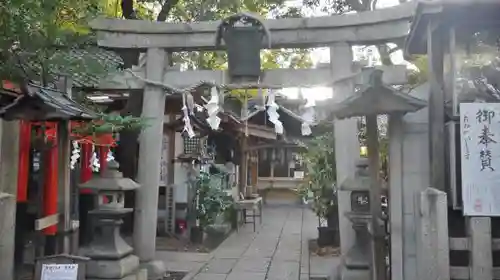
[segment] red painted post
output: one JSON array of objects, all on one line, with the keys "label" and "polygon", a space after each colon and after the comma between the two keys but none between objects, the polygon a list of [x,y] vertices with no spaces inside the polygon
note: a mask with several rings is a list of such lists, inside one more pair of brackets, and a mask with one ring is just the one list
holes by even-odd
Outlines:
[{"label": "red painted post", "polygon": [[[107,171],[107,158],[109,151],[109,147],[107,146],[100,146],[99,149],[99,158],[100,170],[100,174],[103,175],[105,171],[106,169]],[[108,199],[105,197],[103,197],[103,203],[108,203]]]},{"label": "red painted post", "polygon": [[99,156],[100,172],[101,176],[103,173],[107,168],[107,158],[109,151],[109,147],[107,146],[100,146],[99,149]]},{"label": "red painted post", "polygon": [[[90,162],[92,154],[92,144],[88,143],[82,143],[81,145],[80,166],[80,183],[84,183],[88,181],[92,178],[92,170],[90,166]],[[85,194],[90,193],[90,190],[85,189],[81,189],[81,193]]]},{"label": "red painted post", "polygon": [[27,202],[28,196],[28,190],[29,168],[30,153],[31,141],[31,123],[28,121],[21,121],[20,124],[19,151],[18,174],[17,197],[17,202]]},{"label": "red painted post", "polygon": [[[44,191],[44,216],[48,216],[53,215],[58,213],[58,198],[59,194],[58,189],[58,156],[57,137],[53,139],[49,140],[49,142],[52,146],[48,149],[47,153],[48,155],[45,163],[46,169],[44,170],[45,174]],[[47,228],[43,231],[45,235],[55,235],[57,232],[57,225],[55,225]]]}]

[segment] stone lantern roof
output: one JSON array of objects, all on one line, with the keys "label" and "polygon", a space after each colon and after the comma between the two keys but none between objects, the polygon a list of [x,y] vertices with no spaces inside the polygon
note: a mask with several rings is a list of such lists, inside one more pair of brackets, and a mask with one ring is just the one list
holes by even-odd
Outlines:
[{"label": "stone lantern roof", "polygon": [[371,75],[369,84],[350,97],[341,102],[336,107],[333,112],[334,117],[341,119],[359,116],[374,115],[382,115],[392,113],[404,113],[417,111],[428,105],[426,101],[425,101],[400,92],[382,83],[382,77],[383,71],[376,69]]},{"label": "stone lantern roof", "polygon": [[108,169],[104,171],[103,175],[94,177],[90,180],[85,183],[79,185],[80,188],[89,189],[95,192],[104,191],[124,191],[135,190],[141,186],[130,178],[124,178],[121,172],[118,171],[119,166],[116,161],[110,161],[108,164]]}]

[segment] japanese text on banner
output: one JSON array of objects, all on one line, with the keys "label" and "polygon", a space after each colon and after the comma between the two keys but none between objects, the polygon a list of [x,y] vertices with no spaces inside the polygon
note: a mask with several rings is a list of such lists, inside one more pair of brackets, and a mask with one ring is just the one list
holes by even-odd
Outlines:
[{"label": "japanese text on banner", "polygon": [[464,209],[464,214],[470,216],[500,216],[500,142],[500,104],[486,103],[461,103],[460,108],[461,142],[461,153],[462,193]]}]

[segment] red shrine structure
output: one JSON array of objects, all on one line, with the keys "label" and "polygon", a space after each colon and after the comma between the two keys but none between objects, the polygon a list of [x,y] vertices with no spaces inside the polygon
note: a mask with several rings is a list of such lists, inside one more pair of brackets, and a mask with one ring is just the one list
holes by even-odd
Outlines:
[{"label": "red shrine structure", "polygon": [[[91,179],[93,175],[91,164],[92,155],[95,151],[99,159],[100,172],[106,169],[108,153],[112,147],[117,146],[113,134],[94,134],[90,135],[80,132],[82,127],[92,122],[98,122],[94,113],[73,101],[64,93],[34,85],[29,87],[28,92],[20,90],[17,86],[9,82],[3,81],[0,88],[0,95],[2,99],[0,110],[0,116],[6,120],[20,120],[17,194],[15,263],[18,269],[24,265],[26,248],[28,243],[34,244],[34,258],[63,252],[58,239],[63,236],[74,233],[78,228],[70,232],[61,225],[62,216],[69,213],[61,213],[61,203],[65,198],[61,196],[61,189],[65,187],[61,180],[62,172],[71,177],[69,188],[76,193],[71,203],[77,205],[80,198],[90,194],[90,190],[79,190],[74,184],[83,183]],[[64,151],[65,147],[71,149],[70,143],[63,144],[60,139],[67,139],[67,142],[77,142],[80,149],[80,155],[77,165],[73,171],[69,170],[71,151]],[[79,217],[78,207],[74,207],[71,215],[78,220],[86,217]],[[67,123],[68,129],[62,129],[61,122]]]}]

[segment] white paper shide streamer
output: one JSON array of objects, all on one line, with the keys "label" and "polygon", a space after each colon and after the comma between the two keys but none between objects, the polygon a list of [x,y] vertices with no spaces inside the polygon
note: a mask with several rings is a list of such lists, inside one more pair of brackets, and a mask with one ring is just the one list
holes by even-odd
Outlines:
[{"label": "white paper shide streamer", "polygon": [[76,141],[72,141],[72,151],[70,161],[70,167],[72,170],[74,169],[76,164],[77,164],[78,160],[80,157],[80,149],[79,145]]},{"label": "white paper shide streamer", "polygon": [[107,162],[114,161],[115,159],[113,154],[109,149],[107,155],[106,160]]},{"label": "white paper shide streamer", "polygon": [[95,146],[93,146],[92,156],[90,160],[90,166],[93,172],[98,172],[100,168],[100,164],[99,160],[95,151]]},{"label": "white paper shide streamer", "polygon": [[269,121],[273,123],[275,128],[275,132],[278,134],[283,134],[284,131],[282,122],[279,119],[279,115],[277,111],[279,108],[278,104],[275,101],[275,93],[271,90],[268,95],[267,104],[267,113]]},{"label": "white paper shide streamer", "polygon": [[304,106],[303,111],[301,117],[303,121],[302,124],[301,128],[302,134],[303,136],[307,136],[312,134],[311,127],[313,124],[315,120],[315,112],[314,105],[309,102]]},{"label": "white paper shide streamer", "polygon": [[205,106],[208,115],[207,122],[213,130],[217,130],[219,127],[221,120],[218,116],[217,116],[220,110],[219,101],[219,95],[218,91],[216,87],[212,87],[211,90],[211,98]]},{"label": "white paper shide streamer", "polygon": [[[183,132],[185,131],[188,135],[189,138],[191,138],[195,136],[195,134],[191,124],[189,114],[190,116],[190,112],[188,107],[190,103],[189,98],[190,97],[186,95],[188,94],[183,94],[183,108],[182,106],[184,126]],[[193,107],[194,109],[194,102],[192,102]],[[192,100],[192,96],[190,94],[190,96]]]}]

